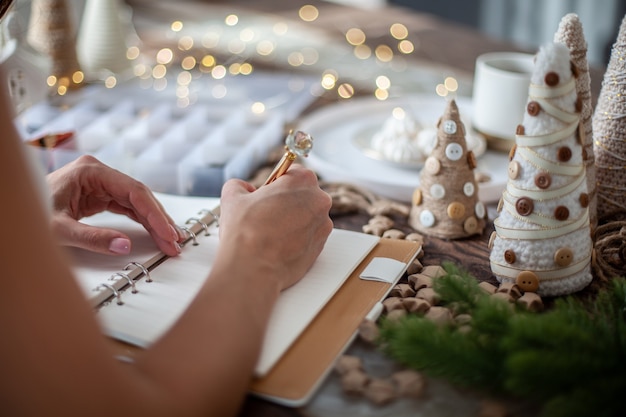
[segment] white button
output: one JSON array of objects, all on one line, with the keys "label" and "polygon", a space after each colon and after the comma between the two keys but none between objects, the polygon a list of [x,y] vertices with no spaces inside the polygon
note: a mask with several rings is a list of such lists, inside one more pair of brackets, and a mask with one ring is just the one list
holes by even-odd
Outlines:
[{"label": "white button", "polygon": [[482,219],[484,218],[486,214],[486,210],[484,204],[480,201],[476,203],[475,208],[475,213],[477,217],[477,218]]},{"label": "white button", "polygon": [[457,126],[455,121],[451,120],[446,120],[444,123],[443,128],[444,132],[448,134],[455,134],[457,130]]},{"label": "white button", "polygon": [[426,159],[425,164],[425,168],[427,172],[433,175],[434,175],[438,174],[441,168],[441,164],[437,158],[433,156],[430,156]]},{"label": "white button", "polygon": [[425,210],[420,213],[420,221],[423,226],[427,227],[431,227],[433,226],[435,222],[435,218],[432,212],[428,210]]},{"label": "white button", "polygon": [[448,159],[452,161],[456,161],[460,159],[463,155],[463,149],[461,145],[457,143],[451,143],[446,146],[445,150],[445,154]]},{"label": "white button", "polygon": [[466,196],[470,197],[474,194],[475,190],[475,187],[473,183],[471,182],[466,182],[463,187],[463,191]]},{"label": "white button", "polygon": [[446,193],[445,188],[440,184],[433,184],[430,188],[430,193],[432,197],[436,199],[440,199],[444,197]]}]

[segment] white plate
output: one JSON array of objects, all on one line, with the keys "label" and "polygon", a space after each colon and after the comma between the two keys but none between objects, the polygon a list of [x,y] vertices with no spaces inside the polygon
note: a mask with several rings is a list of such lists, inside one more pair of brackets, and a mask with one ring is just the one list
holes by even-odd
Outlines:
[{"label": "white plate", "polygon": [[[345,182],[364,187],[381,196],[405,202],[410,202],[414,190],[419,184],[419,170],[411,169],[404,169],[401,165],[395,166],[387,161],[380,161],[366,155],[355,143],[354,138],[366,127],[376,123],[383,124],[395,107],[410,109],[419,123],[425,126],[429,123],[434,127],[446,108],[446,99],[430,95],[411,95],[409,96],[381,101],[374,98],[358,98],[324,107],[299,121],[298,129],[308,133],[315,139],[312,151],[304,161],[306,165],[317,172],[324,181]],[[478,160],[477,170],[489,176],[490,180],[478,184],[480,200],[486,203],[497,202],[506,185],[508,160],[508,154],[487,150]],[[466,119],[471,113],[471,100],[457,96],[456,100],[462,119]]]}]

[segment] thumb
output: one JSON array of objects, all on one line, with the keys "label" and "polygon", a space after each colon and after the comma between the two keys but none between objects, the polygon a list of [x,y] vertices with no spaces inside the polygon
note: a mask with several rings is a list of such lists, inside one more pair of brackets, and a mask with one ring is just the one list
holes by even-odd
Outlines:
[{"label": "thumb", "polygon": [[131,242],[128,236],[116,230],[87,225],[70,218],[65,218],[64,222],[57,218],[53,223],[53,231],[60,240],[62,245],[81,248],[90,251],[110,255],[122,255],[130,253],[131,247]]}]

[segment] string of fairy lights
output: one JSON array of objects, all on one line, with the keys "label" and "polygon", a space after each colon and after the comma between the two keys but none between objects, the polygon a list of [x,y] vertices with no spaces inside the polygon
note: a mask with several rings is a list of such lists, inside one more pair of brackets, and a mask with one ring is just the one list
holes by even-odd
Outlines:
[{"label": "string of fairy lights", "polygon": [[[278,40],[295,36],[288,21],[273,21],[270,28],[263,28],[266,33],[265,37],[254,28],[241,24],[242,18],[236,14],[227,14],[219,26],[212,25],[201,36],[185,34],[185,22],[178,20],[171,22],[168,29],[167,39],[175,40],[175,44],[155,51],[144,51],[141,45],[130,45],[125,56],[131,61],[133,75],[141,80],[145,88],[152,88],[158,91],[163,90],[174,80],[176,84],[176,95],[179,107],[189,106],[193,101],[190,86],[194,81],[206,75],[218,81],[230,76],[248,76],[256,70],[255,60],[295,70],[301,67],[314,67],[320,64],[321,47],[301,45],[281,56],[277,52],[282,47]],[[344,42],[340,47],[351,49],[354,60],[383,69],[393,67],[399,72],[406,66],[405,59],[419,49],[419,42],[410,41],[410,30],[403,23],[394,23],[389,26],[389,42],[372,45],[365,30],[358,27],[351,27],[344,31]],[[319,69],[321,91],[326,94],[334,95],[339,99],[350,99],[358,93],[371,94],[381,101],[389,99],[394,85],[393,77],[383,71],[378,75],[372,76],[365,93],[352,82],[353,73],[332,67]],[[87,81],[81,70],[62,77],[52,76],[48,77],[48,84],[59,95],[64,95],[75,85],[81,85]],[[320,16],[320,10],[314,5],[304,5],[297,12],[299,22],[313,25]],[[441,97],[458,92],[459,84],[455,77],[449,76],[435,87],[435,93]],[[118,84],[120,75],[111,73],[100,81],[108,88],[113,88]],[[216,99],[226,97],[227,89],[218,86],[211,92]],[[262,111],[263,103],[253,103],[253,111]]]}]

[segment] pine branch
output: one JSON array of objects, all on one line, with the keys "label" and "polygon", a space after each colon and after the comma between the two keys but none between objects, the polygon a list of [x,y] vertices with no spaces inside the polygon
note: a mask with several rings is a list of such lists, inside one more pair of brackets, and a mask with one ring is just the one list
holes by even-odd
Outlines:
[{"label": "pine branch", "polygon": [[459,332],[456,325],[438,326],[422,317],[411,316],[397,322],[383,321],[381,328],[382,346],[388,354],[403,363],[433,376],[444,377],[454,384],[482,388],[488,391],[524,397],[544,405],[545,416],[614,416],[626,414],[626,403],[622,401],[626,385],[626,279],[614,279],[610,287],[599,291],[594,300],[584,302],[573,297],[558,299],[549,311],[539,314],[515,310],[505,303],[488,296],[479,288],[476,279],[452,264],[444,265],[447,275],[434,280],[434,287],[444,303],[456,312],[469,313],[472,317],[471,331]]}]

